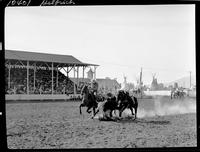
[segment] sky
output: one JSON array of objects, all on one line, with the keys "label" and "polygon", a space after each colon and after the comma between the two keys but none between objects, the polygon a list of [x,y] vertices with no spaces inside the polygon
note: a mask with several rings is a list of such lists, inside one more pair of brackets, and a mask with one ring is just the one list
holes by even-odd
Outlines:
[{"label": "sky", "polygon": [[[170,82],[185,76],[189,76],[189,71],[192,71],[192,75],[196,73],[195,49],[195,5],[121,5],[115,6],[111,5],[105,6],[97,6],[93,6],[35,7],[7,7],[5,14],[5,49],[58,54],[71,55],[83,62],[97,64],[99,65],[96,75],[97,78],[103,78],[108,77],[112,79],[117,77],[117,81],[123,83],[123,77],[126,76],[128,82],[135,82],[139,75],[141,67],[143,71],[143,80],[144,84],[150,84],[152,80],[152,75],[155,74],[159,83]],[[82,78],[82,72],[78,75]],[[73,76],[73,72],[71,72],[70,76]],[[86,72],[90,69],[88,68]]]}]

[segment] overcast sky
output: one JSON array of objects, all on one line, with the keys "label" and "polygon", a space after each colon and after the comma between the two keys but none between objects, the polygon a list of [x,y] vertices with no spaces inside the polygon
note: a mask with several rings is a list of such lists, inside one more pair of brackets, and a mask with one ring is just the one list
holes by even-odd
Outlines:
[{"label": "overcast sky", "polygon": [[[140,68],[143,67],[143,80],[145,84],[150,84],[152,80],[152,74],[155,72],[159,82],[169,82],[185,76],[189,76],[189,71],[195,72],[195,5],[137,5],[130,5],[128,6],[83,6],[49,7],[18,7],[6,8],[5,25],[5,48],[17,50],[59,54],[72,55],[81,61],[100,65],[97,69],[97,78],[106,78],[104,77],[117,78],[118,82],[123,82],[123,75],[127,76],[127,82],[135,82],[137,76],[139,77]],[[82,69],[79,75],[82,76]]]}]

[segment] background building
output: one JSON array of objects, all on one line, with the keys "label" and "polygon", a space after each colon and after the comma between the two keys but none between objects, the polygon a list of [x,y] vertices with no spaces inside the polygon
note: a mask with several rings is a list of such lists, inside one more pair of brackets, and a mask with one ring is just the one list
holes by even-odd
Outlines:
[{"label": "background building", "polygon": [[[121,87],[120,83],[118,83],[116,79],[112,79],[108,77],[104,78],[97,78],[96,80],[98,84],[98,93],[105,94],[110,93],[108,92],[115,94],[116,94],[117,90],[119,90]],[[78,85],[77,91],[78,89],[78,93],[79,92],[84,84],[88,84],[90,83],[93,78],[94,80],[94,73],[91,68],[87,73],[87,78],[80,78],[80,82],[79,80],[77,87]],[[76,85],[77,83],[77,82],[75,78],[70,78],[70,80],[72,80]]]}]

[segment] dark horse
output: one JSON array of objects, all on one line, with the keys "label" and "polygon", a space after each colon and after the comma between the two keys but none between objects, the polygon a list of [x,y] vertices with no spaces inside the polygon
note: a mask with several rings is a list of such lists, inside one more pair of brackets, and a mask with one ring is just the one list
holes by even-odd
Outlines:
[{"label": "dark horse", "polygon": [[82,114],[81,109],[81,107],[87,107],[87,108],[86,112],[91,113],[91,111],[89,111],[92,107],[93,109],[93,116],[95,113],[95,108],[97,108],[98,104],[96,101],[96,98],[94,94],[89,92],[89,90],[87,86],[85,85],[84,85],[81,91],[82,98],[82,102],[79,107],[80,110],[80,114]]},{"label": "dark horse", "polygon": [[92,118],[94,118],[94,117],[99,111],[102,106],[102,109],[104,114],[109,110],[110,110],[109,115],[109,117],[107,115],[103,115],[107,118],[110,118],[112,117],[112,112],[115,110],[119,110],[118,103],[115,96],[112,96],[110,93],[111,96],[106,97],[104,103],[101,104],[101,106],[99,106],[96,112]]},{"label": "dark horse", "polygon": [[134,115],[133,111],[133,107],[135,111],[135,120],[137,117],[137,113],[138,103],[137,98],[133,96],[131,97],[128,92],[126,92],[122,90],[121,89],[118,93],[117,97],[117,101],[119,104],[119,110],[120,108],[119,113],[119,117],[121,117],[123,111],[127,108],[129,108],[131,111],[132,115]]},{"label": "dark horse", "polygon": [[[112,112],[115,110],[119,110],[119,117],[121,117],[123,111],[127,108],[128,108],[131,110],[133,116],[134,115],[133,111],[133,107],[135,111],[135,120],[137,117],[137,113],[138,103],[137,98],[133,96],[134,97],[130,97],[128,93],[129,92],[125,92],[121,90],[121,91],[118,92],[117,99],[115,96],[111,97],[107,97],[106,102],[102,105],[103,109],[103,111],[104,113],[109,110],[110,110],[110,119],[112,116]],[[93,117],[92,118],[99,112],[99,109],[97,109],[97,110]]]},{"label": "dark horse", "polygon": [[172,90],[171,93],[171,99],[176,98],[182,98],[187,94],[182,90]]}]

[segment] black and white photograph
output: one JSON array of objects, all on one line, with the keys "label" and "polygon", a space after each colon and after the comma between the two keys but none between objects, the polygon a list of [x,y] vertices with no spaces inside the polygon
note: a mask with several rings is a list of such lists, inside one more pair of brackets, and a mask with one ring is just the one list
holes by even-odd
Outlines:
[{"label": "black and white photograph", "polygon": [[167,5],[161,4],[159,5],[99,5],[49,6],[9,7],[5,7],[5,97],[6,119],[6,133],[8,149],[74,149],[131,148],[135,149],[146,148],[197,147],[196,79],[195,4],[176,4]]}]

